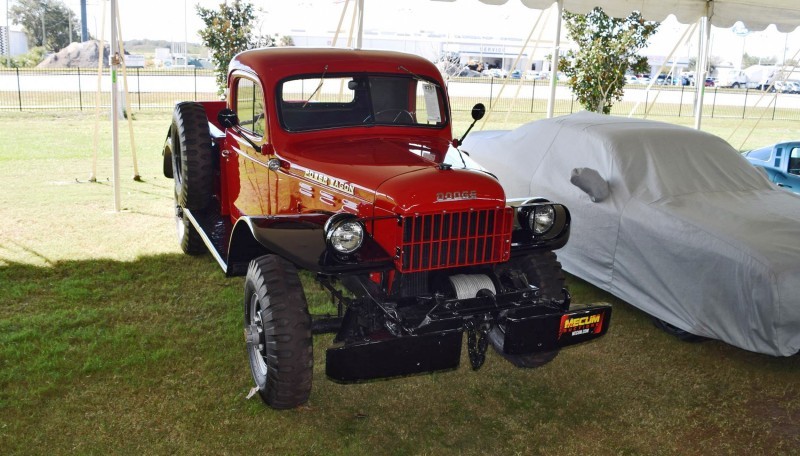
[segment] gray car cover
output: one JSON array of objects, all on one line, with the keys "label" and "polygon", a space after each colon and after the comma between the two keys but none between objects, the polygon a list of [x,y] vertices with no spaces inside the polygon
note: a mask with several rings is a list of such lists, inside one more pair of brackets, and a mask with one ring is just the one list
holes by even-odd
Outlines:
[{"label": "gray car cover", "polygon": [[[717,339],[747,350],[777,356],[790,356],[800,351],[800,196],[778,188],[720,137],[686,127],[640,119],[631,119],[585,112],[529,123],[514,130],[477,132],[468,136],[460,149],[498,178],[509,198],[540,196],[567,205],[573,216],[571,239],[557,254],[565,270],[607,291],[651,315],[695,335]],[[608,197],[592,200],[591,189],[604,187],[596,181],[583,184],[584,190],[571,182],[582,174],[606,180]]]}]

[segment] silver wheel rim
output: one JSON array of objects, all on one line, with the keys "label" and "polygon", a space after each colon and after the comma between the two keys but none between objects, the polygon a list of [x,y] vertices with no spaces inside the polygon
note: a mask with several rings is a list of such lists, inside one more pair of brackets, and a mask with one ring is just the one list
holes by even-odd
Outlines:
[{"label": "silver wheel rim", "polygon": [[[258,343],[260,344],[250,346],[250,358],[252,362],[251,364],[255,373],[265,378],[268,371],[268,366],[265,360],[265,348],[263,343]],[[255,293],[251,296],[250,303],[250,324],[256,326],[259,336],[259,340],[263,342],[263,323],[261,317],[259,301],[257,296]]]}]

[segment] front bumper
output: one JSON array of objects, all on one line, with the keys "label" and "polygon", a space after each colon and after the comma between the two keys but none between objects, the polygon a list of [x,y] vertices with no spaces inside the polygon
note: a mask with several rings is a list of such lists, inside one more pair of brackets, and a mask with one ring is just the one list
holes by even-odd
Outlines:
[{"label": "front bumper", "polygon": [[[396,337],[387,334],[364,341],[331,347],[326,352],[326,373],[331,379],[343,382],[350,382],[401,376],[457,368],[460,361],[464,327],[420,334]],[[555,311],[551,308],[543,307],[520,309],[516,312],[509,312],[501,323],[505,331],[503,351],[511,355],[521,355],[556,349],[593,340],[605,334],[609,327],[611,316],[611,305],[597,305],[571,308],[568,312]]]}]

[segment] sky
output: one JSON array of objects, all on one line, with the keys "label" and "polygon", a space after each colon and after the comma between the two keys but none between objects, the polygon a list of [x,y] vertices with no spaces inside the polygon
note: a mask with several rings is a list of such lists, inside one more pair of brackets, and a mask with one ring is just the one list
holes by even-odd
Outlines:
[{"label": "sky", "polygon": [[[452,2],[421,0],[365,0],[364,29],[394,32],[436,31],[445,33],[487,36],[526,38],[540,11],[528,9],[519,2],[512,0],[501,6],[486,5],[476,0],[459,0]],[[123,40],[146,38],[182,42],[201,42],[196,31],[204,26],[196,14],[195,5],[216,9],[222,0],[118,0]],[[346,0],[251,0],[253,4],[263,11],[258,25],[264,34],[287,34],[294,29],[310,31],[335,31]],[[798,54],[800,47],[800,28],[789,34],[778,33],[773,25],[763,31],[751,32],[742,38],[729,30],[714,28],[712,32],[712,54],[730,62],[738,62],[743,50],[751,55],[776,58],[780,61]],[[644,54],[651,55],[668,55],[685,28],[672,18],[668,18],[661,26]],[[103,0],[87,0],[89,32],[99,37],[103,22]],[[676,51],[676,55],[695,55],[697,46],[696,38],[685,47]],[[61,0],[80,15],[80,0]],[[105,40],[109,38],[109,19],[106,19]],[[543,37],[550,40],[553,33],[546,29]],[[5,20],[7,0],[0,9]],[[548,20],[550,31],[555,21],[551,14]],[[106,2],[106,17],[110,17],[110,3]],[[348,29],[350,18],[349,13],[343,28]]]}]

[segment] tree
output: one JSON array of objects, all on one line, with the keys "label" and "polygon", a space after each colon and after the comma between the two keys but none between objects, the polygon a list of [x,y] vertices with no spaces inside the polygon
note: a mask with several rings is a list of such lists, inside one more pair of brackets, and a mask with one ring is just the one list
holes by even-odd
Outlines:
[{"label": "tree", "polygon": [[253,27],[256,19],[253,5],[247,1],[233,0],[229,5],[227,0],[220,4],[218,10],[209,9],[196,5],[196,11],[206,27],[198,32],[204,45],[212,50],[212,59],[216,68],[216,80],[220,94],[224,93],[227,83],[227,69],[232,58],[237,54],[249,48],[271,46],[275,46],[275,39],[267,35],[253,35]]},{"label": "tree", "polygon": [[[718,56],[713,56],[709,56],[709,63],[708,65],[709,69],[709,73],[713,73],[723,62],[722,58]],[[687,70],[692,71],[696,71],[697,63],[697,57],[692,57],[688,59]]]},{"label": "tree", "polygon": [[34,47],[28,51],[28,53],[13,57],[9,60],[6,55],[0,56],[0,66],[6,67],[25,68],[32,68],[37,66],[44,59],[47,52],[44,47]]},{"label": "tree", "polygon": [[280,40],[278,46],[285,47],[291,46],[295,46],[292,36],[285,35],[280,37]]},{"label": "tree", "polygon": [[50,51],[56,52],[67,46],[74,41],[80,41],[80,23],[73,11],[60,0],[17,0],[15,5],[10,8],[10,16],[14,24],[22,26],[30,47],[43,47]]},{"label": "tree", "polygon": [[644,20],[639,12],[633,12],[626,18],[612,18],[605,14],[601,7],[596,7],[585,15],[576,14],[564,11],[563,16],[569,36],[579,48],[568,51],[562,60],[560,68],[569,79],[570,84],[578,100],[586,110],[608,114],[614,102],[622,98],[626,72],[631,70],[635,73],[649,72],[649,65],[646,58],[636,53],[646,46],[648,40],[657,30],[659,23]]},{"label": "tree", "polygon": [[772,57],[768,57],[752,56],[746,53],[742,56],[742,68],[746,68],[755,65],[773,65],[777,64],[777,58],[773,56]]}]

